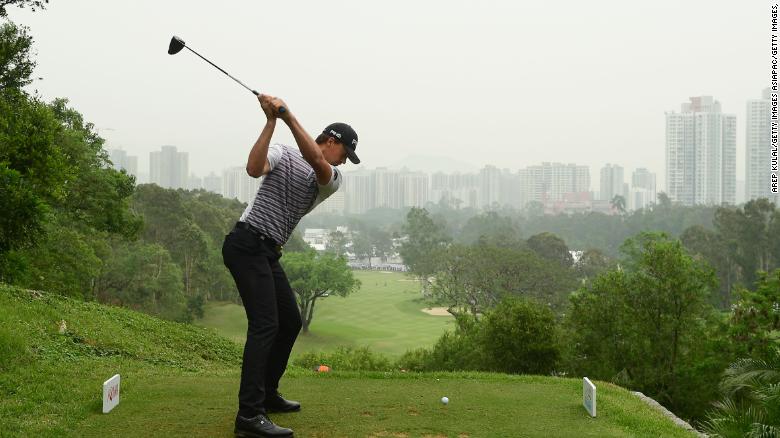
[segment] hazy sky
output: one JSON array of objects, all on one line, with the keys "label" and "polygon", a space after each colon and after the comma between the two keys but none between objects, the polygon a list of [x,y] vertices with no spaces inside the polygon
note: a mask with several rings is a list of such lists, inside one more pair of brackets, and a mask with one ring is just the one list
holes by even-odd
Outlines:
[{"label": "hazy sky", "polygon": [[[166,51],[173,34],[255,89],[284,98],[313,137],[332,120],[350,122],[360,135],[358,153],[368,169],[392,164],[412,155],[443,156],[479,167],[487,163],[514,170],[548,160],[591,165],[592,186],[598,187],[599,168],[608,161],[625,166],[628,179],[634,167],[648,167],[658,174],[659,190],[664,187],[664,111],[678,109],[690,96],[711,95],[720,101],[724,112],[738,115],[737,177],[744,179],[745,108],[747,99],[758,98],[769,81],[769,3],[763,0],[739,1],[663,0],[639,2],[621,0],[561,1],[253,1],[177,1],[53,0],[44,12],[9,8],[10,19],[30,27],[37,51],[37,75],[44,78],[33,85],[45,98],[64,97],[99,128],[109,147],[121,147],[139,157],[139,170],[148,172],[148,153],[168,143],[190,153],[190,170],[200,176],[233,165],[242,165],[265,120],[253,95],[186,50],[172,57]],[[274,140],[294,144],[287,127],[278,123]]]}]

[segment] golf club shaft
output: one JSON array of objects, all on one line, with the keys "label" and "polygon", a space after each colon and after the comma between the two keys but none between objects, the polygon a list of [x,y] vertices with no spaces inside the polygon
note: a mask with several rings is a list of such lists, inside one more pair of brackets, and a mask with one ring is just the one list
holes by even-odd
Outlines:
[{"label": "golf club shaft", "polygon": [[197,52],[189,47],[185,45],[186,48],[219,70],[232,79],[257,96],[259,93],[252,89],[242,82],[209,60],[201,55]]},{"label": "golf club shaft", "polygon": [[[216,68],[235,81],[251,92],[256,96],[259,96],[259,92],[249,87],[241,81],[234,77],[224,70],[194,50],[184,44],[186,48],[196,55]],[[282,113],[286,112],[286,108],[280,107],[278,112]]]}]

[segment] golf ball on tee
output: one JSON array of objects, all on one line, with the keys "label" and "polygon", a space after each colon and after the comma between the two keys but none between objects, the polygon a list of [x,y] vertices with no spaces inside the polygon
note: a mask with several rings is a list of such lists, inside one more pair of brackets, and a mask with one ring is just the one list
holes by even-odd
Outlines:
[{"label": "golf ball on tee", "polygon": [[441,402],[445,405],[447,405],[449,401],[449,398],[445,396],[441,398]]}]

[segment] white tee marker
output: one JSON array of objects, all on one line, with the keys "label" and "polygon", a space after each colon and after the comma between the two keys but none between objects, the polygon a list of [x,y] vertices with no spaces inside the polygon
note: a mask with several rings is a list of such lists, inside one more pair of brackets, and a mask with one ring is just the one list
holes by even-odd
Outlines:
[{"label": "white tee marker", "polygon": [[103,383],[103,413],[107,413],[119,404],[120,396],[120,375],[117,374],[112,377]]},{"label": "white tee marker", "polygon": [[584,376],[583,381],[583,405],[591,417],[596,417],[596,388],[588,378]]}]

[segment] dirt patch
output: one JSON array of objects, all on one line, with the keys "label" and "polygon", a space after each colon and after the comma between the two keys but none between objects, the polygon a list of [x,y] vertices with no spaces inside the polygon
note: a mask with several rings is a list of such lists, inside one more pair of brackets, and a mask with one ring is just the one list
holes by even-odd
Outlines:
[{"label": "dirt patch", "polygon": [[450,316],[452,315],[448,312],[446,307],[436,307],[430,308],[431,307],[422,309],[420,309],[424,312],[430,315],[437,316]]}]

